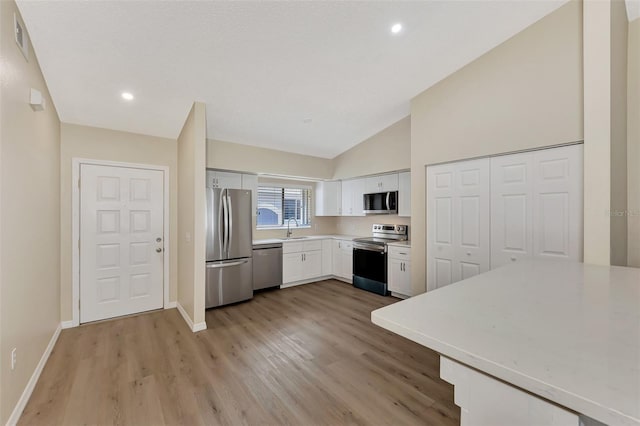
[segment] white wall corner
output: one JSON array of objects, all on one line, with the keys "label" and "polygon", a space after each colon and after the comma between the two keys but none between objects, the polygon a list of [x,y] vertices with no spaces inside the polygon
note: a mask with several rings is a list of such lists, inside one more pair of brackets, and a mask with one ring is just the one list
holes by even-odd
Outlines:
[{"label": "white wall corner", "polygon": [[70,321],[63,321],[61,324],[61,328],[63,329],[67,329],[75,327],[75,326],[72,320],[68,320]]},{"label": "white wall corner", "polygon": [[207,326],[205,321],[197,323],[194,324],[194,323],[187,313],[186,311],[179,302],[176,302],[178,310],[189,327],[194,333],[200,331],[206,330]]},{"label": "white wall corner", "polygon": [[27,404],[50,355],[57,341],[63,327],[61,322],[57,327],[49,342],[25,388],[6,424],[8,426],[13,426],[17,424]]},{"label": "white wall corner", "polygon": [[177,301],[170,301],[172,302],[168,302],[165,306],[164,309],[170,309],[177,308]]}]

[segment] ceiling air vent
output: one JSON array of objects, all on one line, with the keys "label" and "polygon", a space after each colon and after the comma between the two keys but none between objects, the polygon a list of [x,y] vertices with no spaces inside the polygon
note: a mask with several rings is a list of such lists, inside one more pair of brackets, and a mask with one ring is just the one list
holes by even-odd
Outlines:
[{"label": "ceiling air vent", "polygon": [[25,30],[24,24],[14,12],[14,21],[15,39],[22,53],[27,61],[29,58],[29,51],[28,47],[29,45],[28,40],[28,36]]}]

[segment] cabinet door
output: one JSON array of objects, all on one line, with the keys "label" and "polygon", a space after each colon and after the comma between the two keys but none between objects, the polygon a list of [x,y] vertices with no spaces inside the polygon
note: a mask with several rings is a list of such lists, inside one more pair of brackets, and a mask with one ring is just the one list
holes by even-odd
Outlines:
[{"label": "cabinet door", "polygon": [[303,277],[302,253],[288,253],[283,255],[283,282],[284,284],[301,280]]},{"label": "cabinet door", "polygon": [[375,193],[382,192],[381,186],[381,182],[379,178],[379,176],[371,176],[373,177],[368,177],[364,179],[364,192],[365,194],[370,193]]},{"label": "cabinet door", "polygon": [[325,182],[318,182],[316,185],[314,201],[315,199],[315,216],[336,216],[340,215],[341,197],[341,185],[340,181],[329,181]]},{"label": "cabinet door", "polygon": [[404,294],[401,291],[402,287],[401,282],[403,279],[403,261],[398,259],[393,258],[389,258],[388,263],[388,290],[392,292]]},{"label": "cabinet door", "polygon": [[342,213],[340,214],[343,216],[353,216],[354,185],[354,180],[345,180],[347,181],[342,181],[341,202]]},{"label": "cabinet door", "polygon": [[379,176],[380,186],[380,192],[397,191],[399,190],[399,178],[397,173],[388,174]]},{"label": "cabinet door", "polygon": [[583,144],[537,151],[533,153],[534,184],[533,193],[533,256],[537,258],[558,259],[581,261],[583,257]]},{"label": "cabinet door", "polygon": [[352,185],[352,195],[351,193],[352,201],[352,216],[365,216],[364,211],[364,203],[363,196],[365,192],[365,179],[355,179],[351,181]]},{"label": "cabinet door", "polygon": [[322,270],[321,275],[324,276],[332,275],[332,251],[333,241],[329,239],[325,239],[327,240],[322,240]]},{"label": "cabinet door", "polygon": [[332,240],[331,245],[332,243],[331,252],[331,275],[335,275],[337,277],[341,277],[342,267],[342,261],[341,259],[342,255],[342,251],[340,246],[341,240]]},{"label": "cabinet door", "polygon": [[255,216],[257,215],[257,197],[258,179],[258,175],[242,174],[242,189],[251,190],[252,196],[252,215]]},{"label": "cabinet door", "polygon": [[218,171],[214,173],[217,180],[217,187],[221,188],[230,189],[242,189],[242,175],[238,173],[226,172],[222,172]]},{"label": "cabinet door", "polygon": [[531,257],[533,250],[532,202],[533,196],[533,153],[522,153],[491,158],[491,269],[522,259]]},{"label": "cabinet door", "polygon": [[302,267],[303,271],[303,279],[310,279],[319,278],[322,274],[322,251],[318,250],[319,251],[314,251],[304,252],[303,255]]},{"label": "cabinet door", "polygon": [[403,261],[402,268],[401,278],[399,281],[398,286],[399,288],[398,293],[408,296],[413,296],[413,291],[411,283],[411,262]]},{"label": "cabinet door", "polygon": [[398,216],[405,217],[411,217],[411,172],[403,172],[398,175]]},{"label": "cabinet door", "polygon": [[352,279],[353,271],[353,245],[351,241],[342,241],[341,244],[341,276],[347,279]]}]

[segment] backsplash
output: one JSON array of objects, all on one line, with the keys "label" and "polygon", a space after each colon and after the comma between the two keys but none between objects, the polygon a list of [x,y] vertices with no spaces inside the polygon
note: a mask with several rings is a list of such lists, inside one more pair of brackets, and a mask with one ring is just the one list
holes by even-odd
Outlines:
[{"label": "backsplash", "polygon": [[[336,217],[312,217],[311,228],[297,228],[292,221],[291,228],[294,236],[319,235],[329,235],[336,234]],[[285,238],[287,229],[256,230],[255,225],[255,219],[254,217],[253,226],[253,239]]]},{"label": "backsplash", "polygon": [[335,218],[336,222],[335,227],[335,232],[338,234],[364,236],[370,236],[372,231],[372,225],[377,223],[388,224],[392,224],[409,225],[409,238],[411,238],[411,218],[405,217],[400,217],[396,215],[370,215],[372,216],[356,217],[339,217]]}]

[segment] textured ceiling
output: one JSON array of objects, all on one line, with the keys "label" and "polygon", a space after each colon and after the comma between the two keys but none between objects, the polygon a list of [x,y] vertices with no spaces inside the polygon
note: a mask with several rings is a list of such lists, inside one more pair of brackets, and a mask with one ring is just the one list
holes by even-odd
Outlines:
[{"label": "textured ceiling", "polygon": [[[205,1],[17,1],[62,121],[173,138],[177,137],[193,100],[207,104],[208,138],[223,140],[331,158],[409,114],[409,99],[562,5],[565,1],[379,1],[341,2],[307,1],[301,2]],[[119,98],[121,91],[132,91],[136,100],[128,103]],[[405,27],[399,35],[391,35],[390,26],[399,21]]]}]

